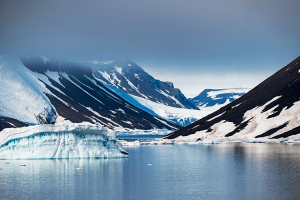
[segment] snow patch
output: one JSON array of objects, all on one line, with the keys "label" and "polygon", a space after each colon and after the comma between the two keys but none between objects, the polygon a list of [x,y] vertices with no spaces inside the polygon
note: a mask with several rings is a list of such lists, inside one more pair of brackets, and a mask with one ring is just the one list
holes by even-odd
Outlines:
[{"label": "snow patch", "polygon": [[[221,99],[216,97],[216,96],[221,94],[234,93],[246,93],[251,90],[247,88],[233,88],[231,89],[224,89],[215,91],[211,91],[207,93],[207,96],[211,98],[216,100],[219,99]],[[239,95],[235,95],[231,98],[238,98],[240,97]]]},{"label": "snow patch", "polygon": [[116,71],[120,74],[122,74],[122,68],[120,67],[114,66],[116,67],[114,67]]},{"label": "snow patch", "polygon": [[226,113],[226,111],[222,113],[206,121],[211,121],[221,116],[225,113]]},{"label": "snow patch", "polygon": [[65,88],[65,86],[61,84],[60,79],[59,81],[60,76],[58,72],[54,72],[47,70],[45,73],[48,77],[52,79],[63,87]]},{"label": "snow patch", "polygon": [[48,58],[44,56],[41,56],[39,57],[43,59],[43,63],[46,65],[47,62],[49,62],[49,59]]}]

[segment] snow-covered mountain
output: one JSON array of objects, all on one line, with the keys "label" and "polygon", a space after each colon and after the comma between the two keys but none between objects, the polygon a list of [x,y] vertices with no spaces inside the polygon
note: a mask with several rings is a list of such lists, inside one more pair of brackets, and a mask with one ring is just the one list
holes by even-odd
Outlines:
[{"label": "snow-covered mountain", "polygon": [[17,126],[16,127],[29,125],[44,124],[63,124],[88,122],[93,124],[98,123],[114,130],[133,130],[138,129],[142,130],[157,129],[176,130],[179,126],[175,123],[164,119],[157,116],[153,116],[128,102],[101,83],[101,80],[94,76],[91,69],[81,64],[64,61],[59,61],[41,56],[33,57],[22,57],[21,59],[13,56],[0,56],[0,127],[0,131],[4,128]]},{"label": "snow-covered mountain", "polygon": [[193,104],[201,109],[203,107],[209,107],[217,105],[221,105],[224,106],[240,97],[249,91],[251,90],[247,88],[231,88],[229,89],[206,89],[202,91],[199,95],[193,98],[189,98],[188,100]]},{"label": "snow-covered mountain", "polygon": [[173,121],[179,125],[182,126],[186,126],[217,110],[223,106],[221,105],[217,105],[210,107],[202,107],[201,110],[178,108],[165,105],[160,103],[154,102],[148,99],[130,94],[128,94],[122,90],[121,90],[117,87],[104,81],[102,81],[103,85],[104,85],[112,91],[113,91],[120,96],[125,100],[135,106],[154,116],[158,116],[164,118],[164,119]]},{"label": "snow-covered mountain", "polygon": [[257,86],[246,94],[215,112],[190,125],[172,133],[166,136],[167,139],[190,140],[204,139],[233,140],[246,140],[291,139],[300,139],[300,64],[300,57],[299,57]]},{"label": "snow-covered mountain", "polygon": [[195,121],[210,113],[203,111],[190,109],[178,108],[173,107],[164,105],[159,103],[156,103],[150,100],[132,95],[130,95],[114,86],[110,85],[107,85],[104,83],[106,86],[115,92],[124,99],[137,107],[154,116],[159,116],[165,119],[173,121],[179,125],[184,126],[188,125],[193,122]]},{"label": "snow-covered mountain", "polygon": [[102,62],[96,61],[84,63],[84,64],[93,69],[94,76],[106,83],[115,86],[119,89],[131,95],[144,98],[160,104],[179,108],[192,109],[199,109],[188,101],[178,88],[174,88],[173,83],[169,82],[163,82],[154,78],[146,72],[140,67],[130,59],[118,59],[118,60]]}]

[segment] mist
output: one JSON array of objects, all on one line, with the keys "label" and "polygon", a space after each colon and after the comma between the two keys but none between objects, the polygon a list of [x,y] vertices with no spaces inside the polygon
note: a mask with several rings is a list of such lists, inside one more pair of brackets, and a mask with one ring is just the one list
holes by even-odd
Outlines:
[{"label": "mist", "polygon": [[248,76],[259,76],[251,84],[235,77],[235,82],[227,85],[238,87],[254,86],[260,82],[263,77],[267,77],[300,55],[300,33],[299,13],[300,1],[294,0],[267,0],[263,1],[251,0],[229,0],[225,1],[217,0],[206,1],[192,0],[187,1],[175,0],[167,0],[161,1],[155,0],[147,1],[129,0],[125,1],[117,0],[105,1],[55,0],[51,1],[39,0],[1,0],[0,5],[0,54],[37,55],[42,55],[65,59],[73,61],[100,60],[108,60],[123,57],[129,57],[151,74],[158,74],[158,78],[175,82],[175,86],[180,88],[185,93],[191,94],[196,92],[187,92],[192,85],[187,83],[191,74],[216,78],[214,85],[206,84],[209,82],[197,81],[198,88],[224,87],[224,81],[218,82],[217,78],[225,74],[237,74]]}]

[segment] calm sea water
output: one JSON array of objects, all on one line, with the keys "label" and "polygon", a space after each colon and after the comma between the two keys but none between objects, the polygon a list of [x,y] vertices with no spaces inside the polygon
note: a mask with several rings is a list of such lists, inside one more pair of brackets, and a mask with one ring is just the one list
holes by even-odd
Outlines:
[{"label": "calm sea water", "polygon": [[[92,159],[70,160],[24,160],[8,161],[0,160],[0,182],[0,199],[300,199],[300,145],[278,144],[219,144],[215,145],[190,146],[186,145],[125,147],[131,158],[121,159]],[[27,166],[19,166],[23,163]]]}]

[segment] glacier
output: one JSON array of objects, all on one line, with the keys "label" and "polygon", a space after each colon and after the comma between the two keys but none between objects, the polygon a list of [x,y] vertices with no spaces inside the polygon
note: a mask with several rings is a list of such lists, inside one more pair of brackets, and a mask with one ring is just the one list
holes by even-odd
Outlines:
[{"label": "glacier", "polygon": [[[210,107],[205,108],[201,108],[201,110],[187,109],[174,107],[151,101],[151,100],[140,97],[134,95],[128,94],[115,86],[109,84],[94,76],[94,78],[104,84],[108,88],[113,91],[125,100],[133,105],[146,112],[154,116],[160,117],[164,119],[177,124],[181,126],[186,126],[217,110],[222,107],[222,105],[218,105]],[[131,130],[132,134],[135,132],[140,132],[139,134],[144,134],[138,130]],[[159,130],[159,132],[163,132],[163,134],[167,134],[166,130]],[[154,128],[153,131],[157,131]]]},{"label": "glacier", "polygon": [[18,56],[6,56],[0,55],[0,116],[5,117],[9,117],[25,123],[30,125],[45,124],[53,123],[56,118],[56,111],[49,100],[43,92],[48,92],[47,88],[35,77],[33,72],[32,72],[24,66]]},{"label": "glacier", "polygon": [[41,125],[18,128],[7,128],[0,132],[0,159],[61,159],[66,158],[68,159],[75,158],[79,159],[84,158],[119,158],[128,157],[128,153],[123,149],[121,144],[116,139],[115,131],[109,129],[100,125],[69,124],[71,125]]}]

